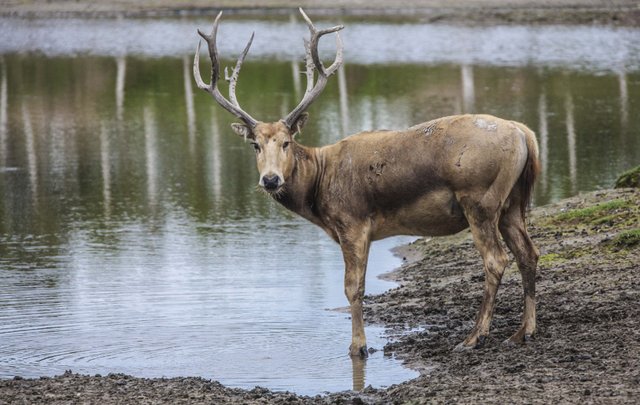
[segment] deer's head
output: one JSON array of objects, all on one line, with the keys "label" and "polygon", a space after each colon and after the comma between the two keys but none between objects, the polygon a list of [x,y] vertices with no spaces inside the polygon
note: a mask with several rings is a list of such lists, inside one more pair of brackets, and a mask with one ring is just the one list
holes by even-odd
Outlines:
[{"label": "deer's head", "polygon": [[253,41],[253,33],[230,76],[225,68],[225,78],[229,83],[229,99],[225,98],[217,88],[220,73],[216,42],[218,25],[222,12],[217,15],[212,30],[208,35],[198,30],[199,35],[207,42],[211,65],[211,82],[208,86],[201,77],[199,66],[200,42],[198,45],[194,59],[194,77],[198,87],[211,94],[218,104],[238,118],[242,122],[232,124],[232,129],[246,140],[249,140],[256,152],[257,167],[260,174],[259,185],[269,193],[277,193],[288,181],[295,165],[295,135],[301,131],[309,117],[306,111],[323,90],[329,77],[341,66],[343,46],[338,33],[336,35],[337,47],[336,58],[329,67],[325,68],[318,54],[318,43],[321,36],[344,29],[342,25],[318,31],[303,9],[299,9],[310,31],[310,39],[304,42],[306,53],[306,71],[307,85],[305,94],[299,104],[285,117],[275,122],[266,123],[256,120],[241,108],[235,94],[235,89],[242,64]]}]

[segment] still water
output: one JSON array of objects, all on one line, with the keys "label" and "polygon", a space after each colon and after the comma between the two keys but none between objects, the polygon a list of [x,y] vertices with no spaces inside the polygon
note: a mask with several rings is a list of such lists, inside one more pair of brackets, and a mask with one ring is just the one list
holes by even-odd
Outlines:
[{"label": "still water", "polygon": [[[228,129],[232,118],[194,87],[190,73],[191,55],[196,44],[195,27],[208,28],[208,20],[34,20],[0,19],[0,238],[0,377],[54,375],[69,369],[87,374],[121,372],[147,377],[190,375],[216,379],[231,386],[250,388],[256,385],[308,394],[397,383],[418,375],[377,351],[365,364],[352,364],[347,354],[351,328],[342,291],[342,259],[338,247],[320,230],[290,214],[256,191],[257,176],[252,149]],[[581,192],[610,186],[619,172],[640,162],[640,30],[599,27],[474,27],[345,21],[345,64],[310,110],[311,120],[299,141],[320,146],[361,130],[405,127],[443,115],[478,111],[522,121],[538,133],[543,171],[534,202],[539,205]],[[277,21],[224,18],[220,31],[220,53],[228,59],[238,54],[253,29],[257,37],[240,77],[238,94],[242,107],[261,120],[276,120],[297,105],[305,86],[301,71],[303,24],[294,17]],[[379,293],[393,285],[376,278],[400,264],[388,249],[408,240],[394,238],[373,245],[366,292]],[[369,345],[381,350],[386,341],[384,328],[368,327]],[[330,58],[332,40],[322,50]]]}]

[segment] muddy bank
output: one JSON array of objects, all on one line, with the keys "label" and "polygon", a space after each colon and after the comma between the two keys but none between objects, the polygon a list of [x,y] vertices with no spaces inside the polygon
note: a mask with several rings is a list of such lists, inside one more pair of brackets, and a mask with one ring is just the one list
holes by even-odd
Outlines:
[{"label": "muddy bank", "polygon": [[483,348],[463,353],[452,351],[470,329],[481,298],[483,277],[480,260],[467,231],[452,237],[418,241],[405,249],[417,259],[394,273],[401,286],[379,296],[369,296],[366,300],[366,321],[386,325],[395,333],[418,327],[421,332],[408,332],[384,348],[385,354],[397,356],[421,372],[421,377],[384,390],[368,388],[361,392],[335,393],[327,396],[303,397],[288,393],[276,393],[260,388],[249,390],[227,388],[216,382],[198,378],[144,379],[124,375],[84,376],[69,373],[53,378],[0,380],[0,397],[8,403],[245,403],[252,404],[275,403],[312,404],[335,403],[491,403],[636,403],[640,395],[640,252],[640,190],[620,189],[586,194],[532,210],[530,232],[542,254],[537,278],[538,302],[538,332],[536,340],[524,347],[510,348],[501,344],[518,328],[522,304],[520,278],[514,263],[508,268],[499,293],[491,337]]},{"label": "muddy bank", "polygon": [[295,1],[285,0],[223,0],[214,2],[206,0],[193,0],[186,2],[175,2],[168,0],[124,0],[116,2],[109,2],[98,0],[71,1],[65,0],[36,0],[27,2],[21,1],[9,1],[0,6],[0,15],[33,18],[68,17],[92,18],[139,17],[175,17],[213,14],[222,9],[240,15],[287,15],[300,5],[314,15],[347,16],[405,20],[409,19],[426,22],[450,22],[488,24],[504,23],[533,24],[537,23],[554,24],[605,24],[634,26],[640,24],[640,8],[634,0],[616,0],[605,2],[590,0],[566,0],[562,1],[540,0],[511,1],[489,0],[407,0],[391,3],[384,0],[361,1],[357,0],[325,0],[320,7],[316,1],[306,0]]},{"label": "muddy bank", "polygon": [[521,279],[513,262],[506,273],[498,296],[491,337],[486,347],[466,353],[453,353],[452,348],[464,338],[473,324],[476,309],[480,303],[483,279],[480,259],[467,232],[448,238],[420,241],[407,249],[424,257],[417,262],[403,267],[396,275],[402,287],[370,300],[368,319],[400,329],[410,326],[426,326],[426,331],[409,335],[385,347],[386,352],[399,356],[416,367],[428,370],[420,378],[387,390],[385,394],[398,403],[418,399],[460,403],[500,401],[506,403],[636,403],[640,397],[640,341],[638,333],[640,314],[640,282],[637,277],[640,267],[640,193],[637,188],[590,193],[536,209],[531,214],[530,234],[542,253],[537,279],[538,333],[535,342],[524,347],[510,349],[501,344],[518,328],[522,307]]}]

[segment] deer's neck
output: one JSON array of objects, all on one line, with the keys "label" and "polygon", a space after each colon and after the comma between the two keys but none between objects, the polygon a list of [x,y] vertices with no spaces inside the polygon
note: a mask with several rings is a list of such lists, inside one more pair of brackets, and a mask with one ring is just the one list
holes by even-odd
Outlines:
[{"label": "deer's neck", "polygon": [[317,203],[318,188],[321,181],[323,170],[323,163],[318,148],[307,147],[298,144],[294,144],[296,161],[294,169],[290,179],[287,180],[284,190],[273,198],[287,208],[315,224],[320,225]]}]

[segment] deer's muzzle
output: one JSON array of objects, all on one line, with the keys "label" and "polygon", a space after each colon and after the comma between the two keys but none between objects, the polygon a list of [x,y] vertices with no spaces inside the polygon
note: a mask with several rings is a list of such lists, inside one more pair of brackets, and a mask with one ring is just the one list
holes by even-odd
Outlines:
[{"label": "deer's muzzle", "polygon": [[273,174],[275,175],[266,175],[261,178],[260,184],[265,190],[270,191],[274,191],[278,189],[282,184],[283,183],[280,177],[280,176]]}]

